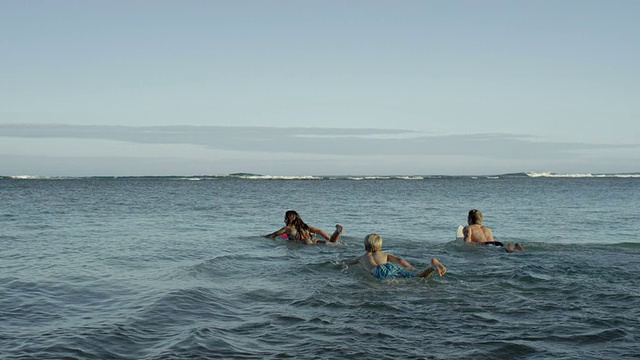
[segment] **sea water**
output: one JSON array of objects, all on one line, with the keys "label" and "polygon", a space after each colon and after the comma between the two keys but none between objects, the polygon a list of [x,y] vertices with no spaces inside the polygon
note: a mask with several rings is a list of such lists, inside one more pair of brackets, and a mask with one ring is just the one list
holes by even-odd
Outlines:
[{"label": "sea water", "polygon": [[[486,177],[271,177],[246,175],[231,176],[124,178],[53,178],[7,177],[0,179],[0,358],[65,359],[315,358],[320,359],[368,358],[411,359],[616,359],[640,357],[640,223],[640,177],[636,175],[604,176],[540,176],[517,174]],[[347,267],[343,262],[363,254],[363,237],[373,231],[383,236],[383,249],[406,259],[418,269],[428,266],[431,257],[436,257],[449,269],[444,277],[378,281],[356,266]],[[338,222],[345,228],[337,244],[306,246],[260,236],[280,229],[286,210],[296,209],[305,222],[331,233]],[[472,208],[480,209],[498,241],[523,244],[525,252],[509,254],[497,247],[463,245],[454,235]]]}]

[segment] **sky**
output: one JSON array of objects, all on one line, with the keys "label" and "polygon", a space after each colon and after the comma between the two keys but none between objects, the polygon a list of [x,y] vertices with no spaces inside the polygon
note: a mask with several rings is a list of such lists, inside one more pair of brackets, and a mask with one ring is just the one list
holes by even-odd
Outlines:
[{"label": "sky", "polygon": [[161,0],[111,1],[0,1],[0,175],[81,176],[219,175],[242,172],[270,175],[488,175],[519,172],[596,173],[640,173],[640,21],[640,1],[543,0],[395,1],[361,0],[165,1]]}]

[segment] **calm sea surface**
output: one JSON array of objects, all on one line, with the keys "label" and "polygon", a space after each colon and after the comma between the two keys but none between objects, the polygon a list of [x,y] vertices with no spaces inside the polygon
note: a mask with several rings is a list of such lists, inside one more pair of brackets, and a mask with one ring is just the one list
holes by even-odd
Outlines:
[{"label": "calm sea surface", "polygon": [[[204,359],[208,358],[401,359],[614,359],[640,358],[640,177],[534,177],[517,175],[477,177],[271,179],[262,177],[140,178],[0,179],[0,359]],[[422,269],[434,255],[449,269],[443,278],[377,281],[358,267],[346,267],[342,262],[363,253],[362,238],[372,231],[383,237],[383,248]],[[282,227],[285,210],[296,209],[305,221],[330,233],[338,222],[345,228],[338,244],[306,246],[260,236]],[[525,253],[510,255],[498,248],[463,245],[455,239],[455,231],[471,208],[479,208],[498,241],[523,243]]]}]

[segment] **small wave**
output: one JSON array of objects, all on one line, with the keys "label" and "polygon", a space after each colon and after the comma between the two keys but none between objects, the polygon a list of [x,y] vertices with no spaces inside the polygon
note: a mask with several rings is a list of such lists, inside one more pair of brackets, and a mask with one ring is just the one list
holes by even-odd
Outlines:
[{"label": "small wave", "polygon": [[1,180],[58,180],[81,179],[168,179],[186,181],[195,181],[229,179],[258,180],[343,180],[360,181],[383,180],[401,180],[412,181],[446,179],[490,179],[492,180],[504,178],[522,177],[537,178],[640,178],[640,173],[599,174],[587,173],[565,173],[543,172],[525,172],[523,173],[514,173],[495,175],[465,175],[461,176],[445,175],[370,175],[366,176],[348,175],[268,175],[245,173],[241,173],[222,175],[159,176],[52,176],[30,175],[8,175],[0,176]]},{"label": "small wave", "polygon": [[619,243],[611,244],[608,246],[613,246],[625,248],[631,248],[633,249],[640,248],[640,243],[628,242],[623,242]]},{"label": "small wave", "polygon": [[32,179],[47,178],[45,177],[28,175],[16,175],[14,176],[8,176],[8,178],[13,179]]},{"label": "small wave", "polygon": [[298,176],[274,175],[245,174],[232,174],[225,176],[221,177],[238,178],[242,179],[263,180],[319,180],[324,179],[324,177],[308,175]]},{"label": "small wave", "polygon": [[16,180],[58,180],[71,179],[75,179],[78,177],[64,176],[51,176],[29,175],[12,175],[10,176],[2,176],[2,178]]},{"label": "small wave", "polygon": [[502,359],[511,358],[517,358],[524,357],[535,354],[539,351],[536,348],[525,344],[521,344],[510,342],[488,342],[485,344],[494,347],[494,348],[488,351],[484,351],[476,352],[473,357],[486,358]]},{"label": "small wave", "polygon": [[416,176],[402,175],[398,175],[396,176],[359,176],[361,177],[354,176],[350,176],[344,177],[344,179],[349,180],[423,180],[426,178],[423,176]]},{"label": "small wave", "polygon": [[627,334],[623,329],[606,329],[588,333],[577,334],[569,335],[559,335],[552,337],[559,341],[575,343],[582,344],[605,343],[617,340],[623,339]]},{"label": "small wave", "polygon": [[285,175],[266,175],[256,174],[241,173],[237,174],[211,176],[215,178],[233,178],[257,180],[352,180],[356,181],[369,180],[423,180],[429,177],[414,175],[381,175],[359,176],[348,175],[344,176],[329,176],[307,175],[293,175],[289,176]]},{"label": "small wave", "polygon": [[526,175],[530,177],[536,178],[540,177],[557,178],[640,178],[640,174],[634,173],[630,173],[614,174],[616,173],[608,174],[603,174],[581,173],[565,173],[543,172],[527,172]]}]

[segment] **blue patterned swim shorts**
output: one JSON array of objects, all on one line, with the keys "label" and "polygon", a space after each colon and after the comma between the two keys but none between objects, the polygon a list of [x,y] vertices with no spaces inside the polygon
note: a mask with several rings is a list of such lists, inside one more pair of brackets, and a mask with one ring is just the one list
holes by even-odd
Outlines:
[{"label": "blue patterned swim shorts", "polygon": [[410,278],[415,277],[415,274],[403,268],[399,265],[392,262],[388,262],[377,266],[371,270],[371,274],[375,277],[380,280],[390,278]]}]

